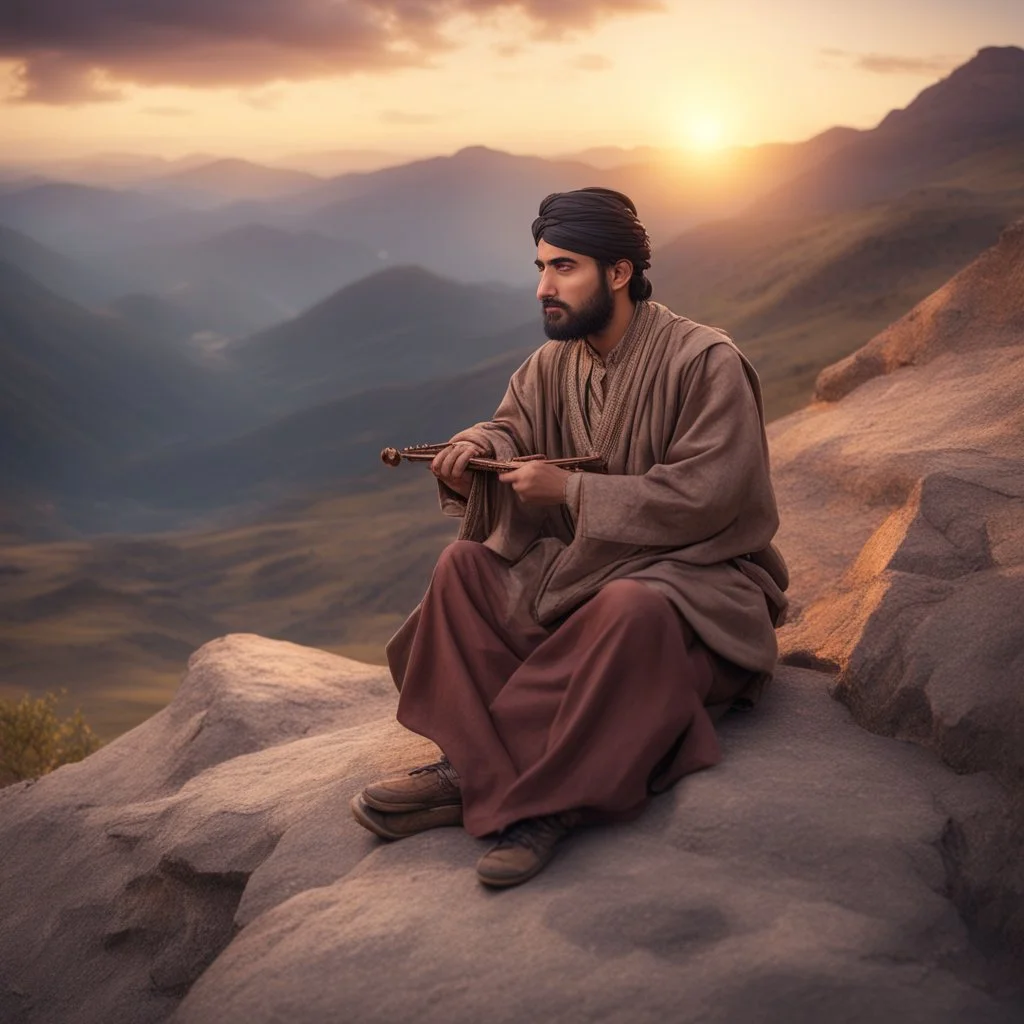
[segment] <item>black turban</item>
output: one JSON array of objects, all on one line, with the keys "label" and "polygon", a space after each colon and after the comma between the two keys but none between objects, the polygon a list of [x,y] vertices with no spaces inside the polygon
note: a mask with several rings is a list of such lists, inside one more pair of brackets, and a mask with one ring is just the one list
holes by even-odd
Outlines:
[{"label": "black turban", "polygon": [[633,299],[650,297],[651,286],[642,273],[650,267],[651,247],[647,231],[638,218],[635,204],[623,193],[599,187],[590,187],[577,190],[548,195],[540,204],[539,215],[532,224],[534,242],[545,241],[554,246],[585,255],[610,264],[625,258],[632,263],[636,287],[630,286]]}]

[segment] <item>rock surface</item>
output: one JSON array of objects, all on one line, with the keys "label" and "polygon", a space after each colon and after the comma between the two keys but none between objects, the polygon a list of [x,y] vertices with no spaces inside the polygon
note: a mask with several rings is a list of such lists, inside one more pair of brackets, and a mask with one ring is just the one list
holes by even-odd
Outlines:
[{"label": "rock surface", "polygon": [[[492,894],[478,885],[472,868],[486,844],[452,828],[385,845],[361,829],[348,814],[347,798],[368,779],[391,767],[432,757],[432,747],[393,723],[394,693],[385,671],[256,636],[232,636],[200,649],[173,705],[87,762],[0,794],[3,923],[0,927],[0,1020],[15,1022],[225,1022],[618,1020],[627,1021],[858,1021],[870,1018],[1010,1024],[1023,1009],[1010,993],[999,994],[951,901],[942,845],[950,823],[1001,813],[1002,791],[987,775],[957,777],[925,750],[872,735],[855,726],[816,673],[787,667],[759,709],[723,722],[724,762],[657,799],[638,823],[579,833],[544,874],[519,890]],[[197,715],[218,725],[216,745],[193,725]],[[252,725],[263,720],[267,739],[257,740]],[[150,754],[166,755],[158,772]]]},{"label": "rock surface", "polygon": [[786,663],[758,709],[721,722],[725,761],[658,798],[637,822],[575,835],[543,874],[522,888],[494,894],[477,885],[472,865],[487,845],[451,828],[384,845],[351,820],[347,799],[375,774],[432,758],[433,747],[394,724],[395,693],[385,670],[255,636],[229,636],[197,651],[172,705],[81,764],[0,792],[0,1020],[14,1024],[104,1024],[371,1021],[687,1021],[729,1024],[889,1021],[1011,1024],[1024,1018],[1018,957],[1024,952],[1024,683],[1024,286],[1024,231],[1009,231],[998,246],[829,379],[836,403],[820,403],[771,426],[770,438],[784,523],[780,541],[793,569],[793,615],[780,635]]},{"label": "rock surface", "polygon": [[822,391],[847,394],[835,405],[815,404],[770,428],[776,482],[785,516],[780,542],[792,564],[796,613],[780,634],[784,661],[834,672],[831,692],[849,706],[859,724],[880,733],[927,744],[958,772],[990,771],[1007,791],[1007,811],[974,838],[973,862],[956,894],[966,915],[1024,954],[1024,807],[1024,222],[1007,230],[997,245],[855,356],[822,373]]}]

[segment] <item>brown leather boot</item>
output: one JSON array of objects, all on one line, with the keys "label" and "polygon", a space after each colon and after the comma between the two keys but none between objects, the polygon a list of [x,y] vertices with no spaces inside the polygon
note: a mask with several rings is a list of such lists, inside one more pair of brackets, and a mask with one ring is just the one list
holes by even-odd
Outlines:
[{"label": "brown leather boot", "polygon": [[461,807],[461,796],[458,775],[446,757],[442,756],[439,761],[382,779],[367,786],[362,793],[363,802],[371,809],[387,813],[405,813],[455,805]]},{"label": "brown leather boot", "polygon": [[404,838],[425,830],[438,827],[462,825],[462,804],[442,806],[410,812],[394,813],[381,812],[367,806],[359,794],[352,799],[350,806],[356,821],[365,828],[384,839],[393,840]]},{"label": "brown leather boot", "polygon": [[567,836],[579,822],[579,814],[571,811],[520,820],[502,831],[496,845],[479,859],[476,872],[480,882],[491,887],[508,887],[522,883],[539,873],[553,857],[557,843]]}]

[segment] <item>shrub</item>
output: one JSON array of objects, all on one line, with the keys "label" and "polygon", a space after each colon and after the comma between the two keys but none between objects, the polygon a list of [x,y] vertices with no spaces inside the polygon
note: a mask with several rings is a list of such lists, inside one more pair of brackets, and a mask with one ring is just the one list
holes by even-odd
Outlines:
[{"label": "shrub", "polygon": [[0,785],[41,776],[64,764],[80,761],[103,744],[85,721],[79,708],[62,721],[57,714],[58,694],[48,693],[38,699],[25,695],[20,701],[0,698]]}]

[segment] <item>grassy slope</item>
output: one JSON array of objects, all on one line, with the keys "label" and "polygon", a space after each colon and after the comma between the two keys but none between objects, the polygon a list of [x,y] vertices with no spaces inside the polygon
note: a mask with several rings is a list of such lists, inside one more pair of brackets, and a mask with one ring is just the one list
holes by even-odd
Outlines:
[{"label": "grassy slope", "polygon": [[397,486],[370,494],[323,501],[296,514],[284,513],[268,522],[223,531],[0,547],[0,696],[67,688],[69,703],[81,706],[91,724],[107,739],[129,728],[168,703],[190,653],[201,643],[230,631],[250,632],[315,645],[367,661],[383,663],[383,645],[420,597],[440,548],[453,537],[458,523],[439,514],[434,485],[425,468],[408,466]]},{"label": "grassy slope", "polygon": [[1024,146],[1001,154],[1001,160],[972,167],[969,161],[948,170],[948,180],[912,193],[895,202],[798,221],[753,221],[740,218],[695,229],[655,255],[656,298],[696,319],[725,328],[751,357],[761,376],[769,419],[779,417],[807,403],[819,370],[859,347],[915,305],[996,240],[1002,228],[1024,214]]}]

